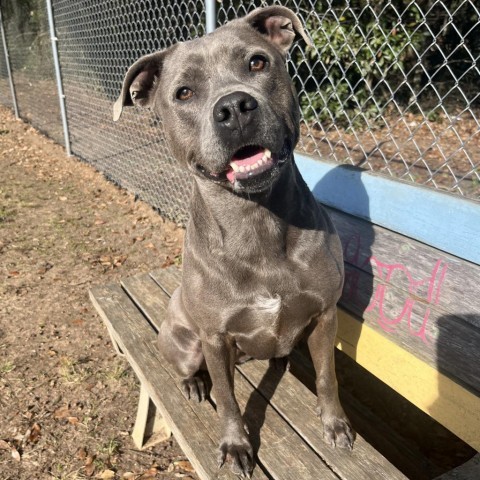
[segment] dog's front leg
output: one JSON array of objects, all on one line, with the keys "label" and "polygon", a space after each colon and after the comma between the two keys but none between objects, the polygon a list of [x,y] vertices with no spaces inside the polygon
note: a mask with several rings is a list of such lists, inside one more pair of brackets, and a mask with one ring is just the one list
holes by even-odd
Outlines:
[{"label": "dog's front leg", "polygon": [[316,372],[317,406],[317,413],[322,420],[324,431],[324,438],[330,445],[352,449],[355,435],[348,419],[341,406],[338,396],[338,385],[335,372],[334,345],[337,328],[337,320],[336,307],[334,307],[313,319],[308,338],[308,346]]},{"label": "dog's front leg", "polygon": [[216,335],[202,341],[203,352],[212,381],[217,407],[217,412],[220,418],[222,435],[220,443],[219,466],[223,465],[228,454],[232,460],[232,471],[236,474],[245,477],[250,477],[253,467],[253,450],[246,432],[239,407],[234,395],[234,377],[236,354],[235,348],[231,340],[222,335]]}]

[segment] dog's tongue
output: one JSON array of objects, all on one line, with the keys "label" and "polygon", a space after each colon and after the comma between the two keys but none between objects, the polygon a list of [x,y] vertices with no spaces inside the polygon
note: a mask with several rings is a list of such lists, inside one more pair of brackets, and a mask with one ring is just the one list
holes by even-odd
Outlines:
[{"label": "dog's tongue", "polygon": [[259,147],[247,147],[235,153],[230,162],[230,167],[226,173],[227,179],[233,184],[235,180],[235,175],[241,167],[251,166],[254,165],[263,158],[266,149]]}]

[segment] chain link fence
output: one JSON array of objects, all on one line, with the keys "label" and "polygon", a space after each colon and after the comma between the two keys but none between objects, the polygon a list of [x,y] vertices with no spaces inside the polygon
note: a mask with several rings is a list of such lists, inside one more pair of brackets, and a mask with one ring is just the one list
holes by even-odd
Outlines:
[{"label": "chain link fence", "polygon": [[297,12],[312,37],[314,48],[310,49],[298,44],[293,47],[289,61],[289,69],[299,93],[303,113],[302,136],[298,150],[342,163],[349,163],[405,180],[419,183],[478,199],[480,195],[480,40],[480,4],[474,0],[444,1],[435,0],[415,1],[394,0],[388,1],[343,0],[313,1],[295,1],[251,2],[223,1],[218,11],[218,24],[247,13],[256,7],[274,3],[286,6]]},{"label": "chain link fence", "polygon": [[11,93],[7,63],[7,59],[5,55],[5,51],[2,44],[0,47],[0,103],[11,108],[13,107],[13,103]]},{"label": "chain link fence", "polygon": [[119,94],[125,72],[130,65],[142,55],[168,47],[178,41],[188,40],[205,33],[205,10],[203,2],[189,1],[175,2],[112,0],[103,1],[101,7],[96,0],[56,0],[54,4],[55,21],[72,151],[81,158],[92,164],[109,178],[132,191],[159,210],[164,215],[180,223],[185,223],[191,180],[172,158],[165,144],[160,120],[142,111],[127,109],[121,121],[114,124],[112,120],[112,104]]},{"label": "chain link fence", "polygon": [[59,143],[64,144],[58,94],[54,75],[53,60],[45,0],[1,0],[3,22],[19,113],[20,117],[29,122]]},{"label": "chain link fence", "polygon": [[[349,163],[387,175],[476,199],[480,198],[480,11],[477,0],[427,0],[421,1],[390,0],[262,1],[244,2],[230,0],[217,3],[217,27],[260,6],[276,3],[292,8],[301,18],[314,42],[314,48],[306,48],[301,41],[294,45],[287,65],[298,90],[303,114],[299,152],[342,163]],[[205,34],[206,2],[155,0],[104,0],[52,0],[72,152],[93,165],[114,181],[135,192],[171,219],[184,223],[191,179],[175,164],[164,142],[161,120],[128,108],[121,122],[114,124],[111,117],[112,105],[119,93],[125,70],[141,55]],[[59,142],[63,138],[44,0],[0,0],[20,115]],[[5,60],[0,51],[0,103],[12,105],[4,66]]]}]

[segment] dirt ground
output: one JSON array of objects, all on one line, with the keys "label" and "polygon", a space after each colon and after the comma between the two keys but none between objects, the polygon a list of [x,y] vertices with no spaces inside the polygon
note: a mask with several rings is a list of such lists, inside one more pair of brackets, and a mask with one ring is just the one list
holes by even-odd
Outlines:
[{"label": "dirt ground", "polygon": [[183,230],[171,222],[165,221],[147,205],[105,180],[101,174],[75,159],[66,157],[63,148],[38,133],[30,126],[15,119],[9,110],[0,106],[0,435],[0,480],[82,479],[87,478],[113,479],[196,478],[191,466],[173,439],[145,451],[137,451],[129,435],[134,422],[139,390],[135,376],[124,360],[115,356],[107,332],[88,299],[88,288],[95,284],[105,283],[178,261],[182,242]]}]

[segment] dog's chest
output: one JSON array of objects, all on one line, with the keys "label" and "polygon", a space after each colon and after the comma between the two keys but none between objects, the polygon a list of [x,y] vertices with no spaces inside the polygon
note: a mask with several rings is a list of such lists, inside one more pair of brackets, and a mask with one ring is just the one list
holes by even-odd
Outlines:
[{"label": "dog's chest", "polygon": [[258,293],[254,295],[253,299],[243,304],[237,303],[237,309],[226,326],[228,332],[235,340],[238,348],[245,353],[255,358],[264,359],[285,356],[289,354],[305,330],[314,315],[320,313],[321,303],[319,296],[316,292],[308,290],[301,290],[296,287],[279,292],[277,287],[274,292],[268,293],[260,289]]}]

